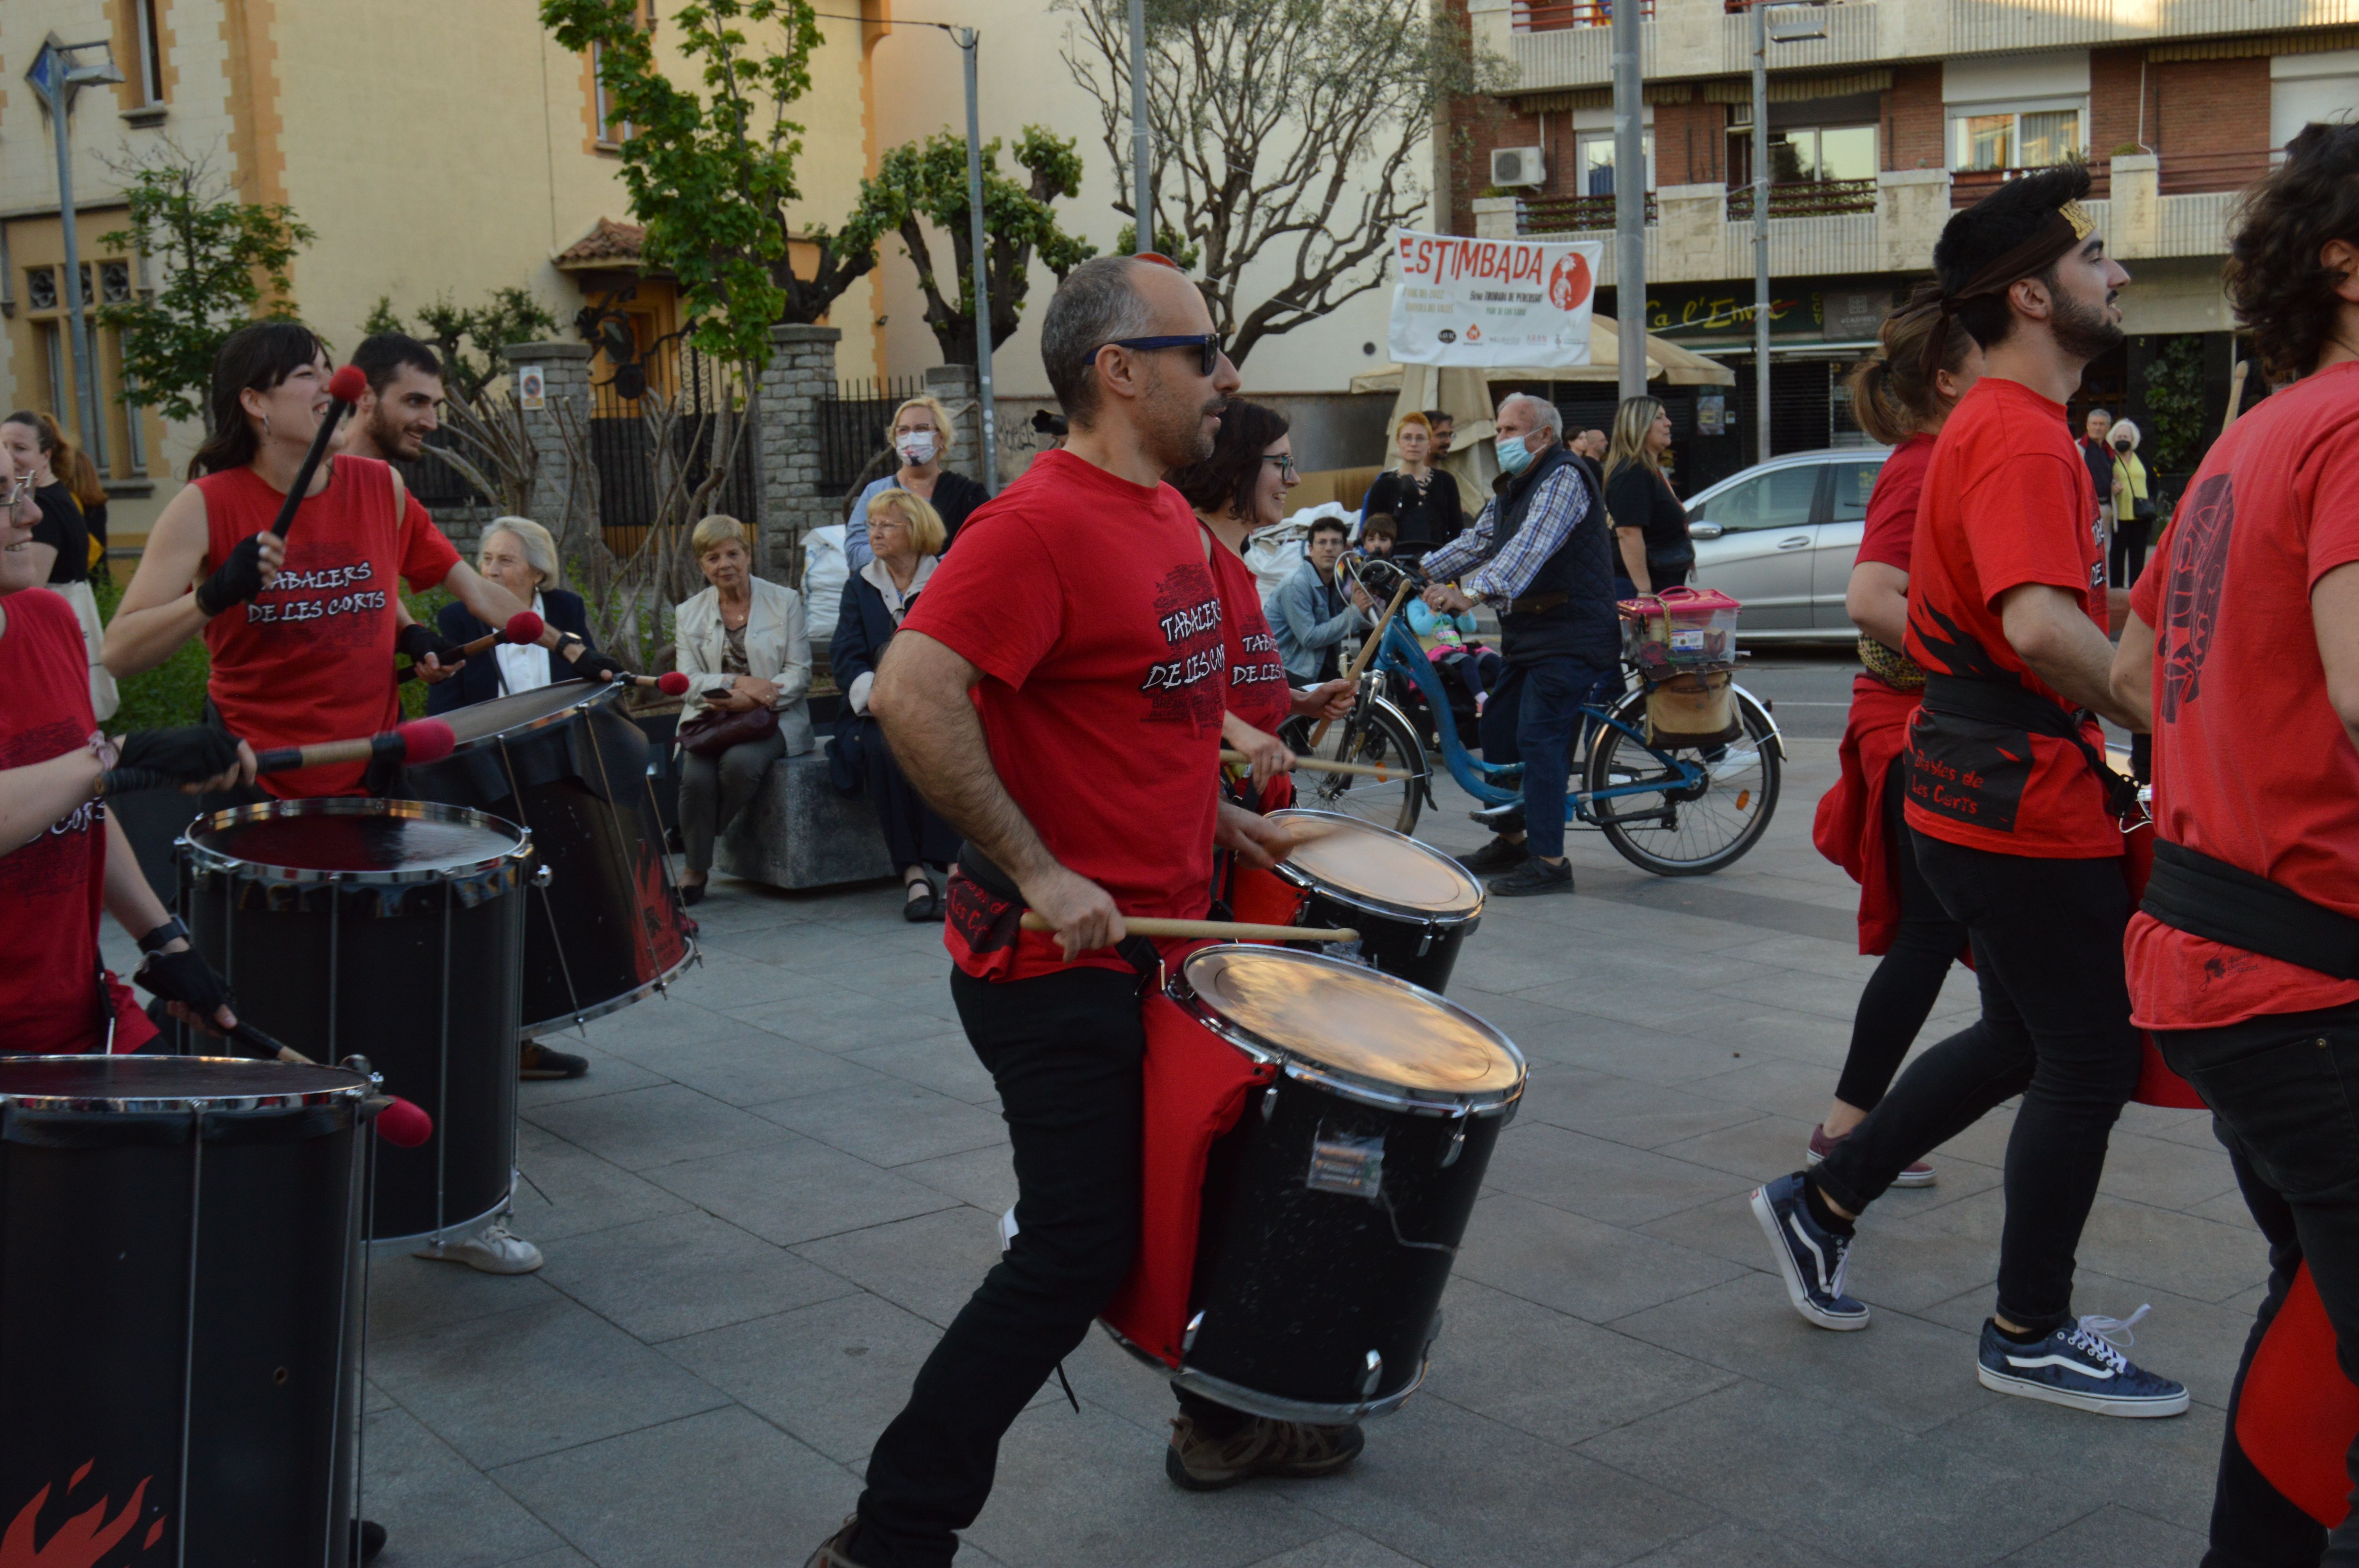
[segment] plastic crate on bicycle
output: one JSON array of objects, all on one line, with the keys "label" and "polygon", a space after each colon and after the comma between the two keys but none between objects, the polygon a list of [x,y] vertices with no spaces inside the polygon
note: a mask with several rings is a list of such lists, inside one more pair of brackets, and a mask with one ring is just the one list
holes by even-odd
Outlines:
[{"label": "plastic crate on bicycle", "polygon": [[1728,744],[1744,732],[1734,697],[1732,673],[1738,660],[1737,628],[1742,603],[1719,590],[1675,587],[1619,602],[1624,656],[1646,684],[1648,743],[1667,747],[1710,747]]}]

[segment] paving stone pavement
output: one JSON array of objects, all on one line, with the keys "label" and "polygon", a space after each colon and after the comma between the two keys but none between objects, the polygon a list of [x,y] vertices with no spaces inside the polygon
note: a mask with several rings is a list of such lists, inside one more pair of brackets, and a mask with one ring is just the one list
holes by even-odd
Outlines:
[{"label": "paving stone pavement", "polygon": [[[1461,963],[1451,994],[1511,1034],[1532,1061],[1529,1094],[1496,1154],[1456,1269],[1430,1379],[1398,1416],[1370,1425],[1365,1456],[1341,1478],[1184,1495],[1161,1474],[1169,1398],[1159,1380],[1094,1334],[1069,1363],[1079,1414],[1050,1386],[1016,1423],[962,1562],[1020,1568],[1377,1568],[1593,1564],[1677,1568],[2101,1568],[2196,1563],[2234,1358],[2267,1269],[2202,1114],[2129,1109],[2081,1252],[2080,1309],[2119,1315],[2153,1302],[2135,1354],[2193,1390],[2193,1411],[2173,1422],[2109,1421],[1985,1393],[1973,1380],[1974,1334],[1992,1300],[2005,1110],[1937,1153],[1938,1187],[1892,1194],[1865,1218],[1852,1286],[1877,1313],[1866,1334],[1816,1332],[1788,1310],[1744,1199],[1755,1183],[1793,1168],[1832,1088],[1868,961],[1854,953],[1852,885],[1809,846],[1811,806],[1834,773],[1832,740],[1796,739],[1775,830],[1739,867],[1712,879],[1658,881],[1625,865],[1594,834],[1572,837],[1578,895],[1495,902]],[[671,993],[586,1029],[587,1079],[526,1086],[516,1230],[547,1251],[538,1275],[504,1280],[397,1256],[375,1263],[366,1440],[366,1511],[390,1529],[384,1567],[794,1568],[852,1506],[866,1451],[930,1346],[996,1254],[994,1218],[1015,1191],[991,1086],[956,1029],[938,929],[901,922],[897,888],[789,896],[719,879],[699,914],[705,958]],[[1421,826],[1444,849],[1473,848],[1482,834],[1447,803]],[[1927,1039],[1972,1016],[1971,978],[1954,972]]]}]

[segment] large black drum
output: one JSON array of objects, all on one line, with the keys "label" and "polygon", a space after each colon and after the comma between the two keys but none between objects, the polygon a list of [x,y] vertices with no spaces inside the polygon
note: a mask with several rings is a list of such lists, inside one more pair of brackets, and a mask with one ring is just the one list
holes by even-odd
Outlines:
[{"label": "large black drum", "polygon": [[1322,951],[1367,965],[1437,992],[1444,990],[1464,942],[1478,927],[1485,899],[1483,886],[1456,861],[1413,838],[1341,814],[1302,809],[1270,812],[1270,820],[1311,828],[1288,858],[1268,872],[1242,869],[1236,877],[1235,912],[1240,920],[1358,931],[1355,942],[1324,945]]},{"label": "large black drum", "polygon": [[353,1553],[364,1275],[359,1218],[364,1183],[366,1078],[342,1069],[214,1058],[127,1055],[0,1058],[0,1562],[345,1567]]},{"label": "large black drum", "polygon": [[617,1010],[664,986],[695,953],[688,925],[671,883],[659,822],[647,777],[648,746],[643,732],[614,707],[622,687],[571,681],[456,709],[445,716],[458,742],[449,758],[406,771],[401,793],[421,799],[486,811],[527,827],[551,880],[532,895],[527,931],[523,987],[523,1030],[527,1036],[556,1031]]},{"label": "large black drum", "polygon": [[386,1148],[380,1155],[369,1236],[380,1240],[468,1232],[506,1206],[513,1184],[519,1046],[519,975],[524,954],[528,837],[512,825],[478,812],[411,801],[331,798],[266,803],[200,817],[183,838],[182,907],[194,946],[232,984],[241,1019],[317,1060],[364,1054],[393,1093],[416,1102],[433,1118],[434,1136],[416,1149]]},{"label": "large black drum", "polygon": [[1169,995],[1204,1028],[1245,1054],[1280,1069],[1211,1152],[1185,1346],[1175,1383],[1231,1408],[1277,1419],[1337,1425],[1395,1411],[1419,1385],[1440,1323],[1441,1296],[1495,1144],[1521,1096],[1527,1066],[1513,1044],[1474,1016],[1435,994],[1359,964],[1286,947],[1222,944],[1194,952],[1169,982]]}]

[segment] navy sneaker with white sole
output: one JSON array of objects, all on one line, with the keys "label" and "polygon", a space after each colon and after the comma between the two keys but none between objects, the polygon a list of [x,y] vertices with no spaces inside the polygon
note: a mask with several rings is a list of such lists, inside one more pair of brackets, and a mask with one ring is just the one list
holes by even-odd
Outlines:
[{"label": "navy sneaker with white sole", "polygon": [[2040,1341],[2026,1346],[2009,1340],[1987,1319],[1983,1329],[1978,1355],[1978,1381],[1994,1391],[2038,1400],[2098,1414],[2126,1418],[2158,1418],[2181,1415],[2189,1407],[2189,1394],[2182,1384],[2147,1372],[2134,1364],[2105,1336],[2125,1332],[2149,1310],[2144,1305],[2127,1321],[2089,1315],[2063,1325]]},{"label": "navy sneaker with white sole", "polygon": [[1804,1176],[1798,1172],[1757,1188],[1751,1195],[1751,1207],[1769,1242],[1792,1305],[1809,1323],[1837,1332],[1868,1327],[1869,1308],[1843,1292],[1850,1240],[1821,1227],[1810,1218],[1803,1194]]}]

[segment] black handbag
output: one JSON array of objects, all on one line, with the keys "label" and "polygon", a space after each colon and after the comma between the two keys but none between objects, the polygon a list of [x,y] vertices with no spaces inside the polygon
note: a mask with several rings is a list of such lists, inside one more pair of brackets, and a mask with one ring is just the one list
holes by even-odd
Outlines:
[{"label": "black handbag", "polygon": [[777,713],[766,707],[748,710],[723,711],[710,708],[678,727],[675,736],[685,752],[701,756],[717,756],[740,744],[760,741],[778,732]]}]

